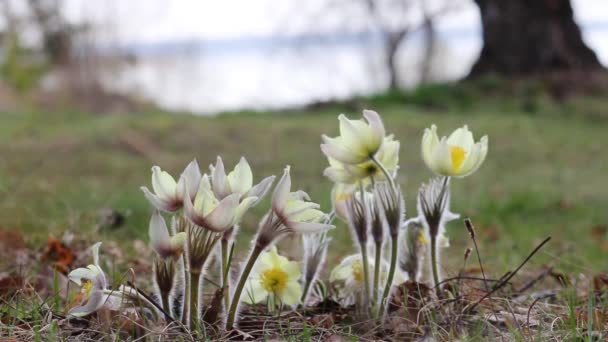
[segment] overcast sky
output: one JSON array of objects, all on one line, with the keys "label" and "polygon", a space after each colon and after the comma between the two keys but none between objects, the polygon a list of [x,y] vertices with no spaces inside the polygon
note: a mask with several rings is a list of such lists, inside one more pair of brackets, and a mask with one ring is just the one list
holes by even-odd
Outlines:
[{"label": "overcast sky", "polygon": [[[79,0],[64,0],[71,18],[93,17],[101,21],[110,21],[114,24],[118,23],[121,34],[125,39],[131,40],[155,42],[161,40],[200,38],[229,38],[245,35],[274,35],[287,29],[303,31],[321,32],[333,30],[341,19],[314,21],[315,25],[298,23],[299,19],[308,16],[313,18],[332,0],[248,0],[197,1],[189,0],[107,0],[103,1]],[[444,17],[440,22],[441,29],[477,30],[479,25],[478,8],[470,0],[460,0],[463,4],[460,10]],[[572,0],[577,20],[582,23],[608,22],[608,0]],[[434,0],[426,0],[428,7],[432,8],[442,2]],[[412,10],[412,18],[419,17],[420,13]],[[355,24],[351,24],[352,29],[356,29]],[[352,22],[357,23],[356,17]]]}]

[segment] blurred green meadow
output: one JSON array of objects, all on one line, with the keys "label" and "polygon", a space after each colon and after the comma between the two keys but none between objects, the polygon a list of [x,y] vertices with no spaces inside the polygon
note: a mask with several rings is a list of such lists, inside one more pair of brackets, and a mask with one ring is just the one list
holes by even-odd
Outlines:
[{"label": "blurred green meadow", "polygon": [[[608,209],[608,154],[605,149],[608,141],[608,99],[582,98],[558,103],[544,98],[515,97],[511,100],[484,97],[471,101],[457,93],[435,91],[427,98],[424,87],[414,95],[397,97],[387,96],[362,99],[343,105],[320,106],[314,109],[267,113],[257,112],[228,113],[217,117],[205,117],[156,111],[127,114],[97,114],[77,112],[45,113],[34,111],[0,114],[0,228],[21,231],[32,248],[41,248],[49,234],[60,236],[67,230],[92,242],[115,240],[129,252],[134,239],[146,240],[151,208],[139,189],[141,185],[150,186],[151,166],[158,165],[177,176],[192,158],[197,158],[203,170],[220,154],[230,170],[241,155],[247,158],[254,172],[254,182],[269,174],[280,175],[286,163],[292,166],[293,186],[307,191],[326,211],[330,210],[331,183],[321,174],[327,163],[319,148],[321,134],[336,135],[338,131],[337,115],[342,112],[357,118],[363,108],[376,109],[382,116],[388,131],[401,141],[399,182],[405,190],[407,217],[415,216],[415,198],[419,185],[433,176],[420,159],[420,141],[423,129],[435,123],[441,136],[467,123],[477,139],[483,134],[489,134],[489,153],[485,164],[473,176],[452,181],[452,209],[464,217],[471,217],[477,228],[482,256],[491,274],[497,276],[514,267],[545,237],[552,236],[552,241],[531,261],[532,268],[548,263],[566,272],[598,272],[606,269]],[[444,252],[443,263],[448,266],[461,265],[463,252],[470,243],[462,222],[454,220],[447,229],[452,246]],[[346,227],[341,223],[331,232],[330,265],[354,250]],[[247,251],[258,220],[269,206],[267,199],[245,217],[237,248],[241,256]],[[103,223],[105,214],[112,211],[124,215],[124,222],[117,227]],[[298,238],[287,238],[282,245],[298,246]],[[298,258],[297,248],[288,248],[286,252]]]}]

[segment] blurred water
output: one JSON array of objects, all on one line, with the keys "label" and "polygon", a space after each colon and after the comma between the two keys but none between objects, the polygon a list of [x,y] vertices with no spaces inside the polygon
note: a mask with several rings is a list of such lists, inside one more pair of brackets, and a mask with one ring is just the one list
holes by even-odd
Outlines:
[{"label": "blurred water", "polygon": [[[377,36],[355,35],[350,34],[337,39],[322,40],[317,37],[277,40],[218,41],[205,44],[194,42],[175,42],[150,46],[132,46],[131,50],[138,56],[138,63],[118,78],[113,77],[109,83],[112,87],[136,93],[155,102],[165,109],[205,114],[245,109],[277,109],[301,106],[313,102],[348,98],[354,95],[374,93],[385,88],[388,80],[383,62],[384,56]],[[433,63],[433,78],[437,80],[454,80],[466,75],[479,54],[481,46],[480,34],[476,32],[454,32],[440,34]],[[399,52],[401,83],[406,87],[411,87],[419,81],[420,62],[424,59],[420,35],[407,41]],[[608,35],[608,25],[593,24],[584,27],[584,38],[597,53],[604,64],[608,64],[608,46],[604,43]]]}]

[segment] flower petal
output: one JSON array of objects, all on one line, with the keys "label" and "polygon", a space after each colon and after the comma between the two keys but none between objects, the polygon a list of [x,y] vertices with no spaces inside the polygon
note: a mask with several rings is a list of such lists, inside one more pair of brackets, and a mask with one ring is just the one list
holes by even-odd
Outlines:
[{"label": "flower petal", "polygon": [[279,295],[280,299],[283,304],[291,306],[299,303],[302,295],[302,288],[300,284],[296,281],[291,281],[287,283],[286,288]]},{"label": "flower petal", "polygon": [[291,186],[290,167],[289,165],[285,167],[283,176],[275,187],[272,198],[272,207],[275,212],[282,212],[286,205],[289,197]]},{"label": "flower petal", "polygon": [[325,143],[320,145],[322,151],[327,157],[332,158],[344,163],[351,164],[358,164],[369,159],[369,156],[363,151],[356,152],[347,147],[341,142],[339,138],[330,138],[323,136]]},{"label": "flower petal", "polygon": [[152,247],[161,257],[165,258],[169,256],[171,252],[170,249],[170,236],[168,232],[167,226],[165,221],[158,211],[155,211],[152,216],[150,220],[149,227],[149,236]]},{"label": "flower petal", "polygon": [[94,262],[94,265],[99,266],[99,250],[102,243],[103,242],[98,242],[96,243],[90,247],[90,251],[91,250]]},{"label": "flower petal", "polygon": [[140,189],[142,190],[146,198],[154,208],[167,212],[173,212],[179,209],[180,205],[177,201],[167,201],[154,194],[149,191],[147,187],[141,187]]},{"label": "flower petal", "polygon": [[152,166],[152,186],[154,191],[159,197],[164,198],[169,198],[175,196],[176,192],[176,187],[177,185],[173,177],[166,172],[161,170],[161,168],[157,166]]},{"label": "flower petal", "polygon": [[212,178],[213,192],[214,190],[215,195],[218,199],[222,199],[227,196],[231,193],[231,189],[226,176],[223,161],[219,155],[217,158],[216,164],[213,171]]},{"label": "flower petal", "polygon": [[377,150],[382,144],[385,133],[385,129],[382,121],[378,113],[374,111],[370,110],[363,110],[363,115],[369,124],[370,132],[368,140],[368,148]]},{"label": "flower petal", "polygon": [[461,147],[465,152],[469,153],[474,144],[473,134],[468,130],[468,126],[464,125],[463,127],[457,129],[448,137],[447,141],[448,145]]},{"label": "flower petal", "polygon": [[[189,192],[192,196],[196,195],[198,187],[202,177],[199,165],[196,159],[193,159],[187,166],[182,173],[180,177],[181,182],[183,177],[183,181],[188,188]],[[177,190],[183,192],[179,194],[182,200],[185,196],[185,189],[179,189],[179,185]]]},{"label": "flower petal", "polygon": [[207,224],[204,228],[214,231],[219,232],[223,231],[231,227],[235,216],[236,209],[239,204],[240,194],[231,194],[223,199],[205,218]]},{"label": "flower petal", "polygon": [[275,178],[275,176],[270,176],[265,178],[256,185],[251,188],[248,192],[243,195],[245,197],[257,197],[257,200],[252,206],[257,204],[265,196],[272,185],[273,182]]},{"label": "flower petal", "polygon": [[235,167],[233,171],[228,174],[227,178],[230,188],[233,193],[237,193],[243,195],[251,189],[253,182],[253,177],[252,172],[250,166],[245,158],[241,157],[240,161]]},{"label": "flower petal", "polygon": [[433,124],[430,129],[425,129],[422,140],[421,147],[422,156],[425,163],[429,168],[433,169],[434,162],[433,155],[436,148],[439,142],[439,139],[436,132],[437,128],[436,125]]},{"label": "flower petal", "polygon": [[239,223],[242,218],[243,215],[258,201],[257,197],[247,197],[241,201],[235,211],[234,220],[234,221],[233,225]]},{"label": "flower petal", "polygon": [[241,297],[241,301],[251,305],[254,304],[259,303],[263,301],[268,297],[268,293],[262,286],[259,279],[250,279],[246,283],[246,289]]},{"label": "flower petal", "polygon": [[86,316],[97,311],[104,303],[104,295],[103,291],[100,290],[96,291],[92,291],[86,304],[84,305],[75,307],[69,310],[68,314],[73,316],[80,317]]}]

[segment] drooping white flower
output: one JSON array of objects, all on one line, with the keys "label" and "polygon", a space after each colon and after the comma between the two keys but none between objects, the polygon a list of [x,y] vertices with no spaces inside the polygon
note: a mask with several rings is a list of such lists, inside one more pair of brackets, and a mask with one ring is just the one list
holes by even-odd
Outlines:
[{"label": "drooping white flower", "polygon": [[[238,213],[240,195],[235,193],[227,196],[220,201],[215,196],[211,189],[211,185],[207,175],[203,175],[193,203],[189,200],[184,201],[184,214],[194,224],[205,229],[215,232],[222,232],[233,226]],[[189,189],[187,193],[189,196]]]},{"label": "drooping white flower", "polygon": [[99,250],[102,242],[96,242],[90,249],[92,253],[94,262],[86,267],[73,270],[68,274],[68,278],[82,288],[80,294],[77,298],[79,304],[68,311],[69,315],[80,317],[86,316],[94,313],[102,309],[113,310],[123,310],[145,307],[152,309],[156,307],[144,297],[140,295],[138,291],[128,286],[121,285],[115,290],[108,289],[108,285],[106,276],[99,264]]},{"label": "drooping white flower", "polygon": [[159,210],[170,212],[174,212],[182,208],[186,193],[190,193],[192,196],[196,195],[196,190],[201,179],[201,174],[197,160],[193,160],[187,166],[180,177],[178,182],[168,173],[157,166],[152,166],[152,186],[154,193],[150,192],[147,187],[140,187],[145,196],[153,206]]},{"label": "drooping white flower", "polygon": [[324,143],[321,145],[321,149],[326,156],[334,159],[342,163],[355,165],[360,164],[369,160],[377,154],[383,143],[385,132],[384,126],[380,117],[376,112],[364,109],[363,114],[365,120],[349,120],[343,113],[338,117],[340,124],[340,136],[333,138],[323,135],[322,138]]},{"label": "drooping white flower", "polygon": [[279,255],[275,246],[272,246],[269,251],[262,253],[255,264],[254,268],[247,281],[246,287],[247,291],[242,298],[244,302],[249,304],[260,303],[269,299],[276,305],[284,304],[287,305],[293,305],[298,304],[302,295],[302,289],[299,281],[301,273],[298,263],[293,261],[289,261],[286,257]]},{"label": "drooping white flower", "polygon": [[163,260],[171,257],[177,258],[183,252],[187,237],[186,232],[180,232],[170,237],[165,220],[158,211],[155,211],[151,218],[149,226],[149,236],[152,247],[155,251]]},{"label": "drooping white flower", "polygon": [[[336,183],[352,184],[356,184],[361,180],[365,186],[371,182],[370,177],[377,181],[382,181],[386,180],[385,175],[374,161],[368,160],[358,164],[349,164],[341,162],[331,157],[328,157],[329,166],[324,171],[324,175],[332,181]],[[397,171],[399,159],[399,149],[400,143],[394,140],[393,136],[391,135],[384,138],[384,141],[376,154],[375,159],[383,165],[389,173],[393,174]]]},{"label": "drooping white flower", "polygon": [[466,125],[461,128],[456,129],[449,137],[443,137],[439,139],[436,131],[437,127],[433,124],[430,129],[425,129],[421,146],[423,160],[430,169],[438,175],[458,177],[465,177],[475,172],[481,165],[485,159],[488,151],[488,136],[483,136],[479,142],[475,143],[473,136]]}]

